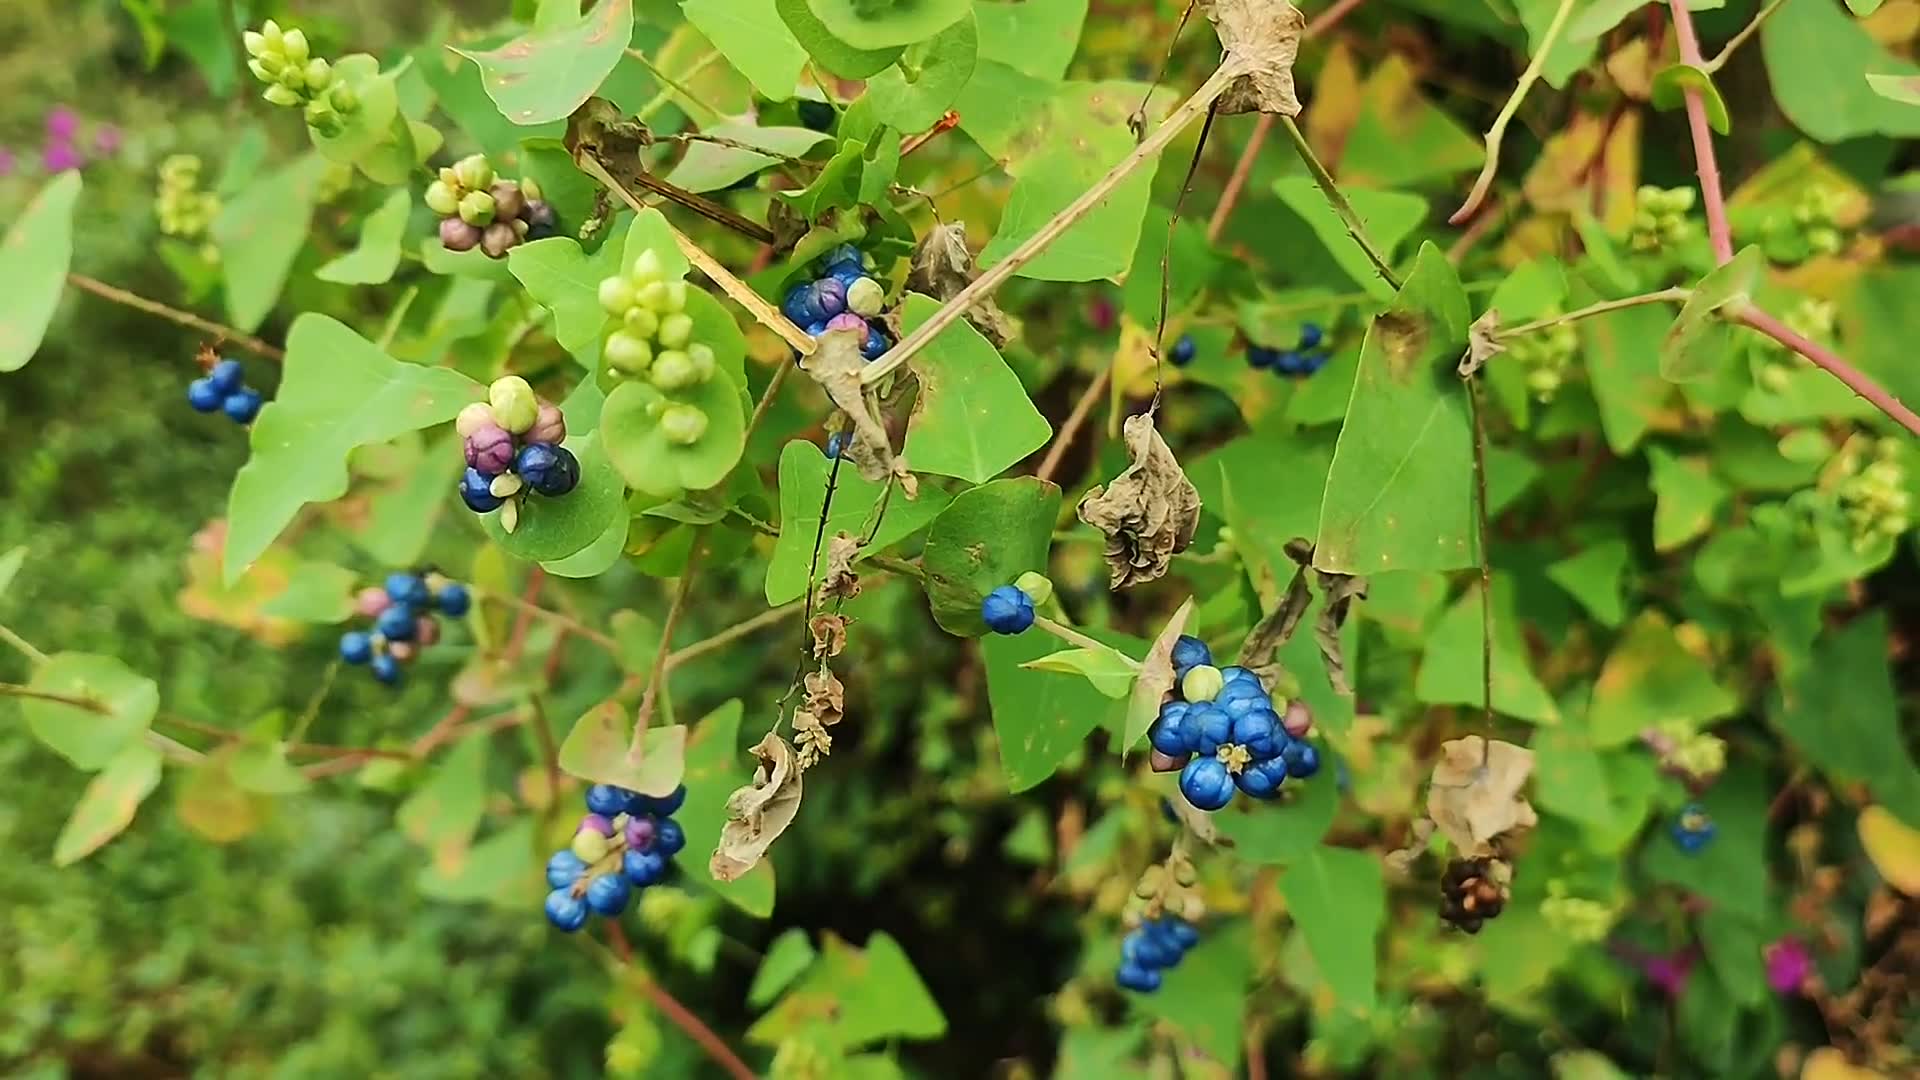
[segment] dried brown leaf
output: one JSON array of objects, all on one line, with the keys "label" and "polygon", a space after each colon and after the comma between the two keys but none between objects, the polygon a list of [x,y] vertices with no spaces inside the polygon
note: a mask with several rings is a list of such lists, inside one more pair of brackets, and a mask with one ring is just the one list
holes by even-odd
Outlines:
[{"label": "dried brown leaf", "polygon": [[860,580],[852,565],[862,546],[859,538],[845,532],[839,532],[828,541],[826,557],[827,561],[821,593],[823,599],[850,599],[859,595],[861,589]]},{"label": "dried brown leaf", "polygon": [[803,369],[828,395],[852,423],[855,436],[843,450],[843,456],[854,464],[862,477],[877,483],[891,475],[899,480],[904,494],[912,498],[918,489],[903,460],[893,455],[885,428],[870,410],[860,377],[868,363],[859,352],[862,342],[859,334],[851,330],[828,331],[817,339],[819,348],[806,361]]},{"label": "dried brown leaf", "polygon": [[[958,223],[938,225],[927,233],[912,257],[907,289],[928,295],[945,302],[967,287],[976,277],[975,258],[967,244],[965,225]],[[963,316],[997,347],[1002,347],[1015,336],[1015,324],[990,297],[979,302]]]},{"label": "dried brown leaf", "polygon": [[832,739],[822,722],[803,709],[795,712],[793,722],[796,737],[798,769],[804,771],[831,754]]},{"label": "dried brown leaf", "polygon": [[1533,769],[1534,753],[1524,747],[1498,740],[1489,743],[1479,735],[1445,742],[1431,775],[1426,812],[1440,831],[1466,858],[1494,855],[1493,841],[1513,831],[1532,827],[1537,820],[1534,810],[1521,793]]},{"label": "dried brown leaf", "polygon": [[1110,587],[1116,590],[1155,580],[1164,574],[1172,557],[1185,550],[1192,542],[1201,507],[1199,495],[1154,425],[1151,412],[1127,418],[1122,431],[1132,463],[1104,488],[1090,488],[1077,507],[1078,519],[1100,530],[1107,538],[1105,554],[1110,568]]},{"label": "dried brown leaf", "polygon": [[1241,647],[1239,664],[1259,674],[1272,665],[1275,652],[1290,639],[1310,605],[1311,593],[1307,583],[1307,569],[1303,566],[1295,573],[1281,602],[1250,630]]},{"label": "dried brown leaf", "polygon": [[1224,114],[1259,112],[1295,117],[1302,111],[1294,86],[1293,69],[1306,23],[1300,11],[1285,0],[1212,0],[1207,13],[1215,27],[1223,53],[1222,65],[1235,65],[1243,72],[1218,99],[1217,109]]},{"label": "dried brown leaf", "polygon": [[838,655],[844,650],[847,640],[847,619],[839,614],[823,613],[813,617],[810,624],[810,632],[813,639],[812,654],[815,659],[826,660]]},{"label": "dried brown leaf", "polygon": [[813,721],[823,726],[834,726],[844,717],[845,692],[843,683],[829,670],[821,669],[806,674],[803,679],[803,685],[806,695],[805,709]]},{"label": "dried brown leaf", "polygon": [[793,748],[771,731],[752,750],[759,759],[753,782],[732,792],[725,806],[727,818],[709,865],[710,872],[718,881],[735,881],[760,862],[768,848],[796,817],[802,798],[802,783]]},{"label": "dried brown leaf", "polygon": [[1315,574],[1323,596],[1323,605],[1315,624],[1315,639],[1326,665],[1329,680],[1336,692],[1350,697],[1354,694],[1346,678],[1346,673],[1339,634],[1351,610],[1352,601],[1367,596],[1368,583],[1367,578],[1317,570]]},{"label": "dried brown leaf", "polygon": [[1461,376],[1470,377],[1478,372],[1487,361],[1505,351],[1505,345],[1499,340],[1500,318],[1497,309],[1489,309],[1469,326],[1469,349],[1456,368]]}]

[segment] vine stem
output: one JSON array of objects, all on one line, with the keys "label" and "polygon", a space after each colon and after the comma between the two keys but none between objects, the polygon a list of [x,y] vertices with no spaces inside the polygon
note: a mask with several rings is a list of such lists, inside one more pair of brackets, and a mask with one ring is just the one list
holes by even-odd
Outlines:
[{"label": "vine stem", "polygon": [[662,627],[660,644],[656,652],[649,678],[636,713],[634,730],[628,753],[629,760],[638,761],[644,754],[644,740],[668,667],[673,632],[686,606],[703,552],[706,531],[703,527],[695,534],[688,562],[679,579]]},{"label": "vine stem", "polygon": [[1677,286],[1654,292],[1601,302],[1577,310],[1499,330],[1497,337],[1502,339],[1538,331],[1631,307],[1663,302],[1684,302],[1693,294],[1690,288]]},{"label": "vine stem", "polygon": [[1112,363],[1101,369],[1076,403],[1073,409],[1055,437],[1035,475],[1039,480],[1050,481],[1076,436],[1099,401],[1112,376]]},{"label": "vine stem", "polygon": [[1916,436],[1920,436],[1920,418],[1898,398],[1852,366],[1837,354],[1800,334],[1774,316],[1754,306],[1747,306],[1735,316],[1736,321],[1760,332],[1800,354],[1838,379],[1859,395]]},{"label": "vine stem", "polygon": [[[666,1018],[702,1048],[709,1058],[736,1080],[756,1080],[756,1074],[716,1033],[656,981],[643,973],[642,980],[646,996]],[[609,947],[622,966],[632,966],[632,949],[618,920],[604,920],[608,928]]]},{"label": "vine stem", "polygon": [[285,362],[284,350],[250,334],[147,298],[79,273],[68,272],[67,281],[76,287],[99,297],[172,322],[231,343],[274,362]]},{"label": "vine stem", "polygon": [[1483,765],[1494,730],[1494,707],[1492,701],[1492,678],[1494,630],[1493,621],[1489,510],[1487,498],[1485,431],[1482,402],[1477,375],[1467,375],[1466,380],[1473,441],[1476,525],[1478,534],[1481,611],[1483,619],[1482,670],[1485,734],[1483,741]]},{"label": "vine stem", "polygon": [[1382,254],[1366,235],[1364,223],[1351,203],[1340,189],[1331,174],[1320,160],[1295,121],[1289,117],[1282,117],[1280,121],[1292,144],[1318,186],[1346,227],[1349,235],[1360,247],[1386,282],[1397,290],[1401,285],[1401,280]]},{"label": "vine stem", "polygon": [[801,610],[804,602],[796,599],[778,607],[769,609],[757,615],[718,632],[707,638],[669,654],[664,669],[670,672],[681,665],[751,634],[780,622]]},{"label": "vine stem", "polygon": [[[1574,6],[1573,0],[1559,0],[1558,6],[1532,58],[1512,93],[1485,134],[1486,160],[1467,198],[1448,220],[1452,224],[1458,225],[1470,218],[1479,208],[1498,170],[1501,146],[1507,129],[1528,92],[1541,76],[1548,56],[1558,41]],[[1682,4],[1686,0],[1673,0]]]},{"label": "vine stem", "polygon": [[1103,201],[1126,178],[1148,161],[1157,160],[1157,155],[1190,124],[1209,112],[1214,102],[1245,69],[1230,54],[1204,84],[1104,176],[1003,259],[955,295],[921,325],[862,371],[861,382],[869,387],[899,368],[947,327],[971,310]]},{"label": "vine stem", "polygon": [[1097,652],[1113,652],[1127,660],[1134,670],[1139,670],[1140,664],[1109,646],[1077,630],[1044,616],[1036,616],[1032,625],[1053,635],[1070,644]]},{"label": "vine stem", "polygon": [[0,624],[0,640],[22,654],[32,663],[36,665],[45,664],[48,660],[47,655],[21,637],[4,624]]},{"label": "vine stem", "polygon": [[1754,17],[1750,22],[1730,39],[1713,59],[1701,66],[1710,75],[1720,70],[1736,50],[1758,32],[1763,22],[1780,8],[1786,0],[1770,0]]},{"label": "vine stem", "polygon": [[515,609],[523,615],[548,621],[576,636],[589,640],[604,650],[617,656],[620,648],[619,643],[611,636],[595,629],[566,614],[542,607],[518,596],[470,586],[469,590],[481,599],[494,601]]}]

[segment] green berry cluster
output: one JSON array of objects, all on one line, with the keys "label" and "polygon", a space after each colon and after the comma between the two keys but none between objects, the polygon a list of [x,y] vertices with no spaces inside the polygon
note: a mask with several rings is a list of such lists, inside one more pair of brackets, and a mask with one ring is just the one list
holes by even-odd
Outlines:
[{"label": "green berry cluster", "polygon": [[[637,256],[628,272],[602,279],[597,292],[601,307],[618,320],[608,335],[603,350],[606,377],[614,382],[641,377],[665,393],[704,385],[715,373],[716,355],[709,345],[693,340],[694,320],[686,310],[689,286],[682,280],[669,280],[660,256],[650,248]],[[693,404],[657,401],[659,429],[669,441],[685,446],[697,443],[710,423],[705,412]]]},{"label": "green berry cluster", "polygon": [[438,232],[444,248],[458,252],[480,247],[488,257],[498,259],[524,241],[541,239],[558,234],[556,217],[537,183],[530,178],[515,181],[498,177],[485,155],[474,154],[440,170],[424,196],[427,206],[442,218]]},{"label": "green berry cluster", "polygon": [[1694,731],[1686,720],[1669,720],[1642,731],[1641,740],[1658,756],[1663,770],[1694,783],[1707,781],[1721,773],[1725,769],[1727,746],[1725,740],[1710,733]]},{"label": "green berry cluster", "polygon": [[272,20],[266,20],[258,31],[246,31],[242,38],[249,57],[248,68],[267,87],[262,97],[278,106],[303,107],[307,124],[323,136],[335,136],[343,130],[343,119],[358,109],[360,103],[354,90],[339,79],[326,59],[310,55],[307,39],[300,29],[283,30]]},{"label": "green berry cluster", "polygon": [[1837,220],[1845,199],[1844,193],[1828,185],[1815,183],[1800,191],[1793,210],[1793,220],[1801,231],[1810,250],[1816,255],[1836,254],[1843,249],[1844,239]]},{"label": "green berry cluster", "polygon": [[[1579,348],[1576,331],[1570,323],[1562,323],[1534,332],[1517,335],[1507,342],[1506,353],[1524,372],[1528,391],[1540,403],[1552,402],[1562,384]],[[1548,317],[1563,314],[1557,308],[1544,314]]]},{"label": "green berry cluster", "polygon": [[1541,914],[1548,927],[1564,937],[1577,943],[1590,944],[1604,940],[1616,920],[1616,913],[1613,907],[1599,901],[1570,895],[1566,883],[1556,879],[1548,882],[1549,896],[1541,902]]},{"label": "green berry cluster", "polygon": [[1852,532],[1855,549],[1865,550],[1881,540],[1898,538],[1911,527],[1911,499],[1907,489],[1907,477],[1898,440],[1884,437],[1874,442],[1870,461],[1853,445],[1843,450],[1840,462],[1842,476],[1837,489],[1838,500]]},{"label": "green berry cluster", "polygon": [[[187,241],[203,241],[213,220],[219,213],[221,202],[213,192],[199,190],[202,163],[198,155],[176,154],[164,159],[159,170],[155,207],[161,234]],[[209,243],[203,246],[202,255],[210,260],[218,259],[217,248]]]},{"label": "green berry cluster", "polygon": [[1688,216],[1695,205],[1696,193],[1691,187],[1666,189],[1644,184],[1638,190],[1636,197],[1636,212],[1631,226],[1630,243],[1633,250],[1640,252],[1655,252],[1677,245],[1695,236],[1698,226]]},{"label": "green berry cluster", "polygon": [[[1801,300],[1784,318],[1791,329],[1805,337],[1819,342],[1831,342],[1837,330],[1837,316],[1835,306],[1830,302],[1809,297]],[[1776,393],[1785,392],[1789,387],[1793,365],[1805,362],[1786,346],[1769,338],[1761,342],[1767,358],[1758,376],[1763,387]]]}]

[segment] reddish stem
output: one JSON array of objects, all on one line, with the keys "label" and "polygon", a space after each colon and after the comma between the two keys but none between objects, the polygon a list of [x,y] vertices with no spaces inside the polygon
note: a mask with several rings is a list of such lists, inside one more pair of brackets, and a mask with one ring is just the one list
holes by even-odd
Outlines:
[{"label": "reddish stem", "polygon": [[1736,316],[1737,321],[1762,333],[1793,350],[1836,377],[1861,397],[1878,408],[1915,435],[1920,435],[1920,418],[1896,397],[1849,364],[1837,354],[1800,334],[1775,317],[1756,307],[1748,306]]},{"label": "reddish stem", "polygon": [[[756,1074],[716,1033],[654,980],[643,977],[644,990],[650,1000],[675,1026],[701,1046],[710,1059],[737,1080],[756,1080]],[[631,965],[632,949],[618,920],[607,920],[609,946],[621,963]]]},{"label": "reddish stem", "polygon": [[[1718,265],[1731,261],[1733,250],[1728,219],[1704,101],[1698,89],[1687,87],[1684,92],[1685,106],[1696,157],[1696,164],[1711,243]],[[1703,59],[1686,0],[1668,0],[1681,61],[1697,68],[1705,68]]]}]

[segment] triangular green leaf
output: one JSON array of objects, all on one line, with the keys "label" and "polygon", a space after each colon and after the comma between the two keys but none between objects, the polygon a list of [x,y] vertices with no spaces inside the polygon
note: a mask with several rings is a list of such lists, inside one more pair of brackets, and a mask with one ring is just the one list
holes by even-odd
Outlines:
[{"label": "triangular green leaf", "polygon": [[397,189],[364,221],[356,248],[333,259],[315,270],[315,276],[325,281],[346,284],[380,284],[389,280],[400,262],[403,239],[411,208],[411,195],[406,189]]},{"label": "triangular green leaf", "polygon": [[681,7],[688,22],[713,44],[733,67],[748,78],[760,95],[776,102],[790,99],[809,55],[779,16],[776,0],[682,0]]},{"label": "triangular green leaf", "polygon": [[320,179],[329,166],[319,155],[310,153],[279,169],[259,176],[225,203],[209,232],[219,252],[228,320],[243,332],[256,329],[276,304],[295,259],[308,238],[309,224]]},{"label": "triangular green leaf", "polygon": [[9,286],[0,292],[0,373],[21,369],[38,349],[62,295],[72,253],[72,223],[74,208],[82,186],[79,170],[70,170],[57,177],[41,190],[0,242],[0,257],[8,268]]},{"label": "triangular green leaf", "polygon": [[88,784],[56,840],[53,859],[56,866],[65,867],[93,853],[131,825],[140,803],[157,787],[162,771],[162,760],[158,751],[143,742],[132,742],[120,750]]},{"label": "triangular green leaf", "polygon": [[1304,938],[1323,979],[1340,1003],[1365,1012],[1373,1008],[1376,998],[1376,940],[1385,920],[1385,891],[1380,862],[1369,852],[1322,847],[1290,865],[1280,881],[1280,890],[1295,924]]},{"label": "triangular green leaf", "polygon": [[1707,274],[1696,286],[1663,340],[1660,357],[1661,374],[1670,381],[1684,382],[1710,378],[1733,353],[1735,327],[1728,319],[1751,299],[1765,269],[1765,259],[1758,246],[1750,246],[1737,253],[1731,261]]},{"label": "triangular green leaf", "polygon": [[[808,590],[808,570],[832,464],[813,443],[796,439],[783,448],[779,463],[780,533],[768,564],[765,588],[768,604],[776,606],[804,596]],[[840,532],[862,537],[883,486],[863,479],[851,465],[841,464],[823,536],[828,539]],[[900,541],[927,525],[949,503],[949,497],[937,488],[923,487],[915,500],[893,497],[872,542],[860,550],[862,558]],[[827,566],[823,557],[816,568],[816,583],[824,574]]]},{"label": "triangular green leaf", "polygon": [[639,756],[632,753],[633,722],[618,704],[604,703],[589,710],[576,721],[558,752],[561,770],[590,783],[612,784],[658,798],[672,793],[683,781],[688,733],[685,725],[655,725],[646,732]]},{"label": "triangular green leaf", "polygon": [[996,480],[962,492],[932,521],[922,555],[926,594],[936,622],[947,632],[962,636],[979,636],[988,632],[979,612],[982,599],[992,589],[1013,583],[1024,572],[1045,572],[1061,498],[1059,487],[1031,476]]},{"label": "triangular green leaf", "polygon": [[[1311,178],[1291,175],[1276,182],[1273,189],[1282,201],[1310,227],[1321,243],[1353,281],[1379,300],[1394,299],[1394,289],[1385,281]],[[1425,219],[1428,207],[1425,198],[1400,192],[1359,189],[1344,192],[1383,257],[1391,262],[1395,248]],[[1464,350],[1465,307],[1463,293],[1462,346]],[[1454,288],[1459,288],[1456,274]]]},{"label": "triangular green leaf", "polygon": [[1674,721],[1697,727],[1735,712],[1740,700],[1716,681],[1712,661],[1685,648],[1672,626],[1657,612],[1645,612],[1633,623],[1605,661],[1595,681],[1587,722],[1587,726],[1597,747],[1619,746],[1638,738],[1645,729]]},{"label": "triangular green leaf", "polygon": [[634,25],[631,0],[600,0],[596,7],[569,24],[530,33],[485,53],[452,49],[480,67],[483,86],[501,114],[516,125],[535,125],[568,117],[596,91],[621,58],[630,41]]},{"label": "triangular green leaf", "polygon": [[35,737],[83,771],[103,769],[147,730],[158,710],[159,692],[156,682],[136,673],[115,657],[83,653],[56,653],[35,668],[28,687],[36,691],[90,701],[94,708],[35,698],[20,698],[20,709]]},{"label": "triangular green leaf", "polygon": [[[1484,706],[1482,608],[1477,584],[1468,589],[1429,632],[1415,685],[1415,696],[1419,701],[1439,705]],[[1497,712],[1537,723],[1556,724],[1561,715],[1552,697],[1532,671],[1506,579],[1497,577],[1494,592],[1493,702]]]},{"label": "triangular green leaf", "polygon": [[[996,348],[964,318],[949,325],[916,356],[911,365],[921,384],[905,443],[905,454],[914,471],[953,476],[979,484],[991,480],[1046,444],[1053,431]],[[936,301],[918,294],[908,294],[901,309],[903,332],[911,332],[940,309]]]},{"label": "triangular green leaf", "polygon": [[577,457],[581,477],[575,489],[562,497],[550,498],[534,493],[525,496],[514,533],[505,532],[498,511],[481,516],[486,534],[509,554],[522,559],[541,562],[565,559],[587,548],[627,515],[624,487],[603,446],[601,432],[566,439],[565,447]]}]

